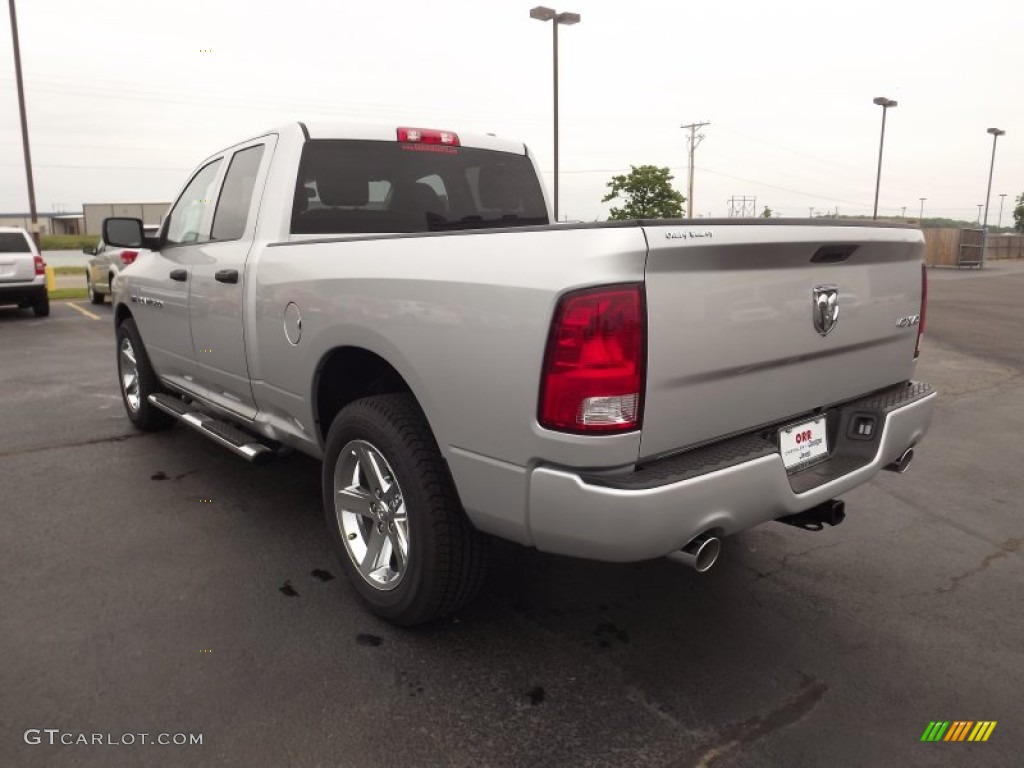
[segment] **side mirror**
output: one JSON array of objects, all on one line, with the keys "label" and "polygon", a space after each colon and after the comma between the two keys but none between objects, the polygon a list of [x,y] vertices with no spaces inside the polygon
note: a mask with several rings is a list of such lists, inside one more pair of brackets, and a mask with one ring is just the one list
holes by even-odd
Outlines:
[{"label": "side mirror", "polygon": [[106,218],[103,223],[103,241],[112,247],[131,248],[140,248],[144,246],[144,234],[142,220],[133,218]]},{"label": "side mirror", "polygon": [[87,246],[82,249],[82,253],[89,255],[96,255],[98,249],[94,246]]}]

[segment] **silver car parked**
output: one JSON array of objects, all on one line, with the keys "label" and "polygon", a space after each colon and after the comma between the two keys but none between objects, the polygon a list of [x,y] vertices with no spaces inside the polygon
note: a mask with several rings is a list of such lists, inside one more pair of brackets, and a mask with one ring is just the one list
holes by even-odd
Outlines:
[{"label": "silver car parked", "polygon": [[[90,301],[94,304],[103,304],[106,296],[110,295],[112,282],[122,269],[135,261],[142,249],[132,249],[111,247],[101,239],[97,246],[83,248],[83,253],[91,256],[86,267],[86,280]],[[158,225],[143,227],[147,237],[154,237],[160,229]]]}]

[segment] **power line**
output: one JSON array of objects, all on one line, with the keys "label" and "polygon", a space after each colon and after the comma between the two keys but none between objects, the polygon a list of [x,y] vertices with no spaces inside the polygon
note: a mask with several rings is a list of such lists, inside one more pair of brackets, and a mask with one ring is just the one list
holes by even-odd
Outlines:
[{"label": "power line", "polygon": [[825,195],[817,193],[812,193],[772,184],[748,178],[717,171],[707,168],[699,168],[704,172],[729,178],[736,180],[760,185],[768,188],[823,200],[833,201],[846,203],[857,207],[868,208],[871,207],[861,202],[848,200],[830,195]]},{"label": "power line", "polygon": [[[788,192],[811,198],[833,202],[842,202],[860,208],[867,209],[871,207],[863,202],[854,201],[830,195],[809,192],[779,185],[772,184],[758,180],[718,171],[704,167],[696,167],[697,170],[714,175],[754,184],[775,190]],[[560,170],[560,174],[584,174],[605,173],[616,174],[629,172],[627,168],[599,168],[597,169],[578,169]],[[688,169],[677,167],[669,167],[670,171],[677,172]],[[551,173],[546,170],[542,173]]]},{"label": "power line", "polygon": [[769,141],[760,137],[745,133],[727,125],[721,125],[727,132],[731,132],[739,136],[758,142],[767,146],[827,165],[856,172],[861,170],[855,166],[825,158],[798,150],[792,148],[776,142]]},{"label": "power line", "polygon": [[[173,172],[183,174],[188,172],[189,168],[122,166],[88,165],[77,165],[55,164],[33,163],[33,168],[52,168],[66,170],[89,170],[93,171],[102,170],[135,171],[148,171]],[[19,164],[13,163],[0,163],[0,167],[15,167]]]},{"label": "power line", "polygon": [[[230,92],[205,90],[198,98],[194,93],[166,88],[153,88],[114,81],[112,87],[95,85],[95,81],[82,81],[66,78],[35,78],[26,79],[33,91],[65,96],[87,97],[93,95],[131,102],[150,102],[189,105],[204,105],[231,109],[277,111],[288,110],[301,110],[307,113],[329,115],[333,117],[346,112],[354,112],[371,117],[406,119],[411,113],[428,111],[435,108],[427,105],[398,107],[382,103],[332,100],[303,96],[289,100],[270,100],[242,97]],[[446,115],[454,118],[492,121],[493,113],[460,111],[446,111]],[[520,117],[523,122],[543,122],[538,118]],[[0,88],[4,82],[14,82],[0,75]]]}]

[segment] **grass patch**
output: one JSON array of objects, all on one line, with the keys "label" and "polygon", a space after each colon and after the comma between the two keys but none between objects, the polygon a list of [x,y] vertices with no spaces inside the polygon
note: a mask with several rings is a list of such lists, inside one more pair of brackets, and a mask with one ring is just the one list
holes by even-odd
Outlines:
[{"label": "grass patch", "polygon": [[87,288],[66,288],[49,291],[49,298],[52,300],[75,299],[83,299],[88,298]]},{"label": "grass patch", "polygon": [[54,275],[84,275],[86,272],[86,267],[66,266],[60,266],[56,267],[53,267]]},{"label": "grass patch", "polygon": [[100,239],[99,235],[44,235],[41,235],[41,249],[46,250],[81,250],[86,247],[93,247],[97,245]]}]

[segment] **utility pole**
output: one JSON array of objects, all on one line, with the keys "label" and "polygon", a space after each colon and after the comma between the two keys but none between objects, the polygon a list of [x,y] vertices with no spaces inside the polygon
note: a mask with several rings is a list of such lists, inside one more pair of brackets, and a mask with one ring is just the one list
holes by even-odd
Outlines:
[{"label": "utility pole", "polygon": [[919,226],[923,226],[923,217],[924,203],[927,198],[921,197],[920,199],[919,197],[920,203]]},{"label": "utility pole", "polygon": [[998,221],[997,225],[997,229],[1001,229],[1001,221],[1003,210],[1003,205],[1006,195],[1005,193],[1000,193],[1000,204]]},{"label": "utility pole", "polygon": [[903,205],[902,210],[901,218],[904,219],[906,218],[906,206],[904,206]]},{"label": "utility pole", "polygon": [[689,145],[688,156],[689,160],[688,167],[688,185],[687,208],[687,218],[693,219],[694,177],[695,168],[694,165],[694,154],[697,147],[704,138],[704,134],[698,134],[697,131],[702,128],[711,124],[708,122],[701,122],[682,125],[681,128],[691,131],[687,139]]},{"label": "utility pole", "polygon": [[20,56],[20,50],[14,0],[9,0],[9,4],[17,91],[18,95],[25,167],[26,171],[31,221],[31,234],[37,248],[41,251],[39,229],[37,215],[27,123],[26,110]]},{"label": "utility pole", "polygon": [[979,204],[977,205],[978,209],[978,214],[976,222],[976,224],[981,224],[981,214],[983,206],[983,204]]}]

